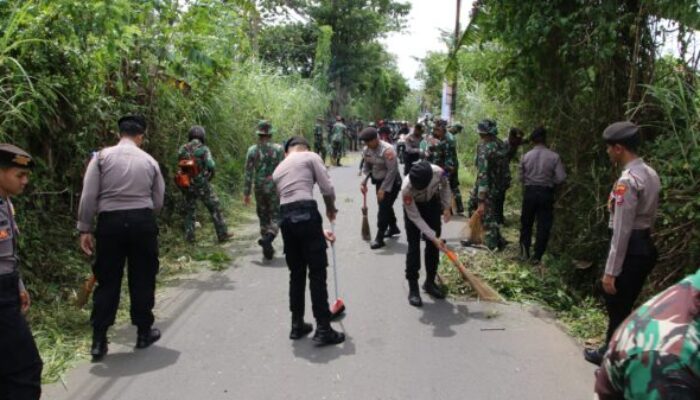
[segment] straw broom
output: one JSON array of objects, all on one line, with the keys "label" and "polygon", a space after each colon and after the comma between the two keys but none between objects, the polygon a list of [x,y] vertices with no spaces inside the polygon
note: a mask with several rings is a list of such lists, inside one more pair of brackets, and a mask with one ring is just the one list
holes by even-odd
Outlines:
[{"label": "straw broom", "polygon": [[504,300],[497,291],[492,288],[478,277],[468,270],[459,259],[458,255],[453,251],[447,248],[446,254],[447,256],[460,273],[462,277],[476,292],[480,299],[486,301],[504,303]]},{"label": "straw broom", "polygon": [[76,306],[79,308],[83,308],[87,302],[92,292],[96,283],[96,278],[94,274],[91,274],[85,281],[81,287],[76,300]]}]

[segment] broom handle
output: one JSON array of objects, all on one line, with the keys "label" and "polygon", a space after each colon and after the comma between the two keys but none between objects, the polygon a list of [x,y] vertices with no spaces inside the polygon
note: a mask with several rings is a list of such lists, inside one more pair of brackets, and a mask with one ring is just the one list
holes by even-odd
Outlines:
[{"label": "broom handle", "polygon": [[366,201],[366,193],[363,193],[363,209],[366,209],[367,208]]},{"label": "broom handle", "polygon": [[[337,300],[339,298],[338,293],[338,285],[336,260],[336,256],[335,243],[331,243],[332,253],[332,257],[334,276],[334,280],[335,296]],[[331,222],[331,231],[335,236],[335,222]]]}]

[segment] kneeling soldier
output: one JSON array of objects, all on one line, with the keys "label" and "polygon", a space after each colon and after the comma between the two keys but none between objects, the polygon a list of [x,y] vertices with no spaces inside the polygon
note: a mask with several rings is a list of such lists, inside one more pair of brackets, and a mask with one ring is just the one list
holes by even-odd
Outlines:
[{"label": "kneeling soldier", "polygon": [[24,317],[30,306],[30,299],[19,273],[18,240],[17,236],[19,232],[14,217],[14,210],[9,197],[23,193],[29,177],[29,170],[34,166],[31,157],[24,151],[10,144],[0,144],[0,399],[39,399],[41,394],[41,383],[42,361],[28,325]]},{"label": "kneeling soldier", "polygon": [[290,139],[285,145],[286,159],[276,167],[272,176],[280,197],[281,227],[285,257],[290,273],[290,286],[289,295],[292,320],[290,339],[297,340],[311,332],[313,326],[304,322],[305,300],[305,286],[307,270],[311,295],[313,313],[317,323],[317,328],[313,340],[319,345],[339,344],[345,340],[344,334],[333,330],[330,324],[331,314],[329,308],[326,282],[327,274],[326,240],[334,241],[332,233],[322,231],[322,219],[313,196],[314,183],[318,183],[326,208],[326,214],[330,222],[334,222],[337,211],[335,207],[335,192],[323,162],[318,154],[309,151],[309,144],[304,138],[296,136]]},{"label": "kneeling soldier", "polygon": [[409,303],[414,306],[419,307],[423,304],[418,289],[418,282],[420,266],[420,246],[421,234],[426,242],[425,253],[426,281],[423,286],[424,290],[433,297],[441,299],[446,296],[435,283],[439,259],[439,250],[446,250],[445,245],[440,238],[441,226],[440,216],[442,213],[445,224],[449,221],[451,214],[451,204],[452,198],[449,181],[443,169],[426,161],[421,161],[414,164],[409,173],[409,179],[404,182],[401,192],[403,198],[405,225],[408,241],[408,251],[406,257],[406,268],[405,272],[409,285]]}]

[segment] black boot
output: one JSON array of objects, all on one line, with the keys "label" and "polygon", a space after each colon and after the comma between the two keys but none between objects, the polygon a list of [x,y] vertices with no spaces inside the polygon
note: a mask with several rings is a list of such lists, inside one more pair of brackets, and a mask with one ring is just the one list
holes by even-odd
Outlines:
[{"label": "black boot", "polygon": [[91,349],[90,353],[92,357],[92,362],[96,362],[100,361],[105,357],[108,352],[108,341],[106,336],[106,332],[94,332],[93,337]]},{"label": "black boot", "polygon": [[139,333],[138,331],[136,347],[138,349],[143,349],[148,347],[157,341],[161,338],[161,332],[156,328],[150,328],[144,329],[139,328]]},{"label": "black boot", "polygon": [[301,319],[293,319],[292,321],[291,330],[289,336],[290,339],[295,340],[299,339],[309,334],[313,330],[313,326],[309,323],[304,322],[302,317]]},{"label": "black boot", "polygon": [[321,346],[338,344],[344,342],[345,338],[344,333],[335,331],[329,324],[317,324],[317,328],[312,340],[313,340],[316,345]]},{"label": "black boot", "polygon": [[272,243],[275,237],[272,233],[266,233],[262,238],[258,240],[258,244],[262,247],[263,251],[263,255],[265,259],[269,260],[273,258],[274,254],[274,248],[272,247]]},{"label": "black boot", "polygon": [[600,366],[602,362],[604,356],[607,350],[607,345],[604,345],[597,349],[584,349],[584,358],[589,362],[595,365]]},{"label": "black boot", "polygon": [[409,304],[415,307],[422,307],[422,300],[420,296],[418,282],[417,280],[409,280],[409,293],[408,298]]},{"label": "black boot", "polygon": [[427,278],[423,286],[424,291],[433,297],[437,299],[444,299],[445,295],[442,291],[440,287],[439,287],[435,284],[434,279],[429,279]]},{"label": "black boot", "polygon": [[376,238],[372,241],[370,243],[370,248],[373,249],[377,249],[381,248],[385,246],[383,234],[379,232],[378,231]]},{"label": "black boot", "polygon": [[391,237],[395,235],[399,235],[401,232],[398,226],[394,225],[389,227],[388,227],[384,235],[384,237]]}]

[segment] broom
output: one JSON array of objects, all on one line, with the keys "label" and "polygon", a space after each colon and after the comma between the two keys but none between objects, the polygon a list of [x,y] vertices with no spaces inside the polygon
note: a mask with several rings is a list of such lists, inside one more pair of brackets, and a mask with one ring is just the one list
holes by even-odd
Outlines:
[{"label": "broom", "polygon": [[81,287],[76,300],[76,306],[79,308],[83,308],[87,302],[92,292],[96,283],[96,278],[94,274],[91,274],[85,281]]},{"label": "broom", "polygon": [[[332,255],[334,278],[334,285],[336,301],[332,305],[330,309],[331,313],[331,319],[336,319],[344,313],[345,309],[344,301],[339,297],[338,292],[338,277],[336,261],[336,256],[335,243],[331,243]],[[335,225],[334,221],[331,225],[331,229],[334,234],[335,232]]]},{"label": "broom", "polygon": [[461,236],[467,241],[473,246],[482,244],[484,241],[484,230],[482,222],[481,217],[478,213],[474,212],[467,222],[465,224],[461,232]]},{"label": "broom", "polygon": [[449,249],[448,248],[445,252],[447,256],[459,271],[464,280],[476,291],[479,298],[485,301],[504,303],[504,300],[497,291],[492,288],[478,277],[466,269],[466,268],[460,260],[456,253]]},{"label": "broom", "polygon": [[[366,241],[371,240],[371,236],[370,229],[368,221],[368,209],[366,203],[366,193],[367,192],[363,193],[362,220],[362,225],[361,229],[362,239]],[[369,176],[368,176],[364,181],[365,185]]]}]

